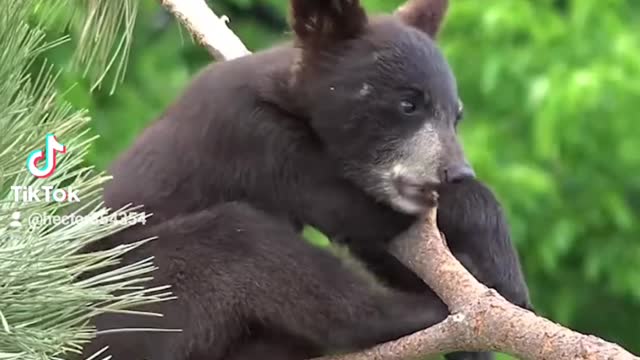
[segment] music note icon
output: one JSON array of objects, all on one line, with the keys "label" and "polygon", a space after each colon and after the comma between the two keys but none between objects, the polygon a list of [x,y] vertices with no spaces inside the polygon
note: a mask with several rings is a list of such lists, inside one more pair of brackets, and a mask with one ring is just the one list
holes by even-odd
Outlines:
[{"label": "music note icon", "polygon": [[[39,178],[48,178],[54,173],[57,163],[57,153],[66,154],[66,146],[58,142],[56,138],[53,134],[47,134],[45,140],[45,151],[39,149],[31,152],[27,158],[26,165],[29,172]],[[37,164],[45,159],[45,163],[43,167],[39,168]]]}]

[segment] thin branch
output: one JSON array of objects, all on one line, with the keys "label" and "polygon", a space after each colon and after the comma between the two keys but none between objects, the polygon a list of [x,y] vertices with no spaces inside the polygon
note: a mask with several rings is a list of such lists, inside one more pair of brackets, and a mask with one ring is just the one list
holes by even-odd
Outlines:
[{"label": "thin branch", "polygon": [[[360,352],[339,356],[318,358],[318,360],[392,360],[435,355],[456,351],[495,351],[508,353],[523,359],[620,360],[640,360],[621,347],[594,336],[584,335],[566,328],[510,303],[495,291],[478,282],[451,253],[436,225],[436,206],[426,214],[424,223],[418,223],[403,236],[392,243],[391,251],[426,282],[449,308],[451,315],[439,324],[394,341],[388,342]],[[218,60],[227,60],[246,55],[250,53],[235,34],[207,6],[203,0],[159,0],[165,7],[180,20],[204,47]]]},{"label": "thin branch", "polygon": [[220,61],[228,60],[250,54],[250,52],[243,43],[227,26],[227,17],[220,18],[209,8],[204,0],[160,0],[160,3],[180,21],[194,37],[198,43],[205,47],[214,58]]}]

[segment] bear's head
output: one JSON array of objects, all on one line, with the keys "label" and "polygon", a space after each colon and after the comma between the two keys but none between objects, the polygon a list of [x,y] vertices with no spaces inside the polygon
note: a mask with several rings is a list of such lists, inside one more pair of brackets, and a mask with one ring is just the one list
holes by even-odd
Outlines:
[{"label": "bear's head", "polygon": [[462,104],[458,96],[456,82],[449,65],[435,43],[435,39],[448,6],[447,0],[411,0],[393,14],[368,17],[358,0],[291,0],[292,23],[298,55],[293,69],[292,86],[301,99],[312,128],[332,156],[342,163],[345,176],[382,201],[405,213],[416,214],[424,209],[427,201],[424,192],[446,182],[455,182],[475,175],[466,159],[456,133],[456,126],[462,115]]}]

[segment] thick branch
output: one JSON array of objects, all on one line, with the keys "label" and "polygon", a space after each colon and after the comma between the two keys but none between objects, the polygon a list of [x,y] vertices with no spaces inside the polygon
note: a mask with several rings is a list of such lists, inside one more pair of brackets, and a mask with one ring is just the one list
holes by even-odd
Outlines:
[{"label": "thick branch", "polygon": [[422,226],[416,226],[392,244],[392,252],[423,279],[448,306],[452,314],[444,321],[432,327],[389,343],[383,344],[356,354],[322,358],[323,360],[400,359],[433,355],[454,351],[483,351],[490,350],[508,353],[522,359],[621,360],[640,360],[619,346],[593,336],[584,335],[568,329],[510,303],[494,290],[488,288],[476,280],[451,253],[436,225],[436,209],[432,208],[428,213]]},{"label": "thick branch", "polygon": [[[497,293],[478,282],[450,252],[436,225],[436,207],[427,213],[423,226],[419,224],[393,243],[392,252],[423,279],[448,306],[452,314],[441,323],[411,335],[357,353],[334,357],[325,357],[321,360],[397,360],[421,356],[428,356],[455,351],[497,351],[509,353],[523,359],[618,360],[640,360],[619,346],[593,336],[588,336],[572,331],[510,303]],[[171,12],[217,60],[227,60],[246,55],[250,53],[234,33],[226,26],[226,22],[215,15],[202,0],[160,0],[161,4]]]},{"label": "thick branch", "polygon": [[250,52],[239,38],[228,28],[225,20],[216,16],[208,6],[204,0],[160,0],[160,3],[179,20],[202,46],[206,48],[213,57],[219,61],[228,60],[250,54]]}]

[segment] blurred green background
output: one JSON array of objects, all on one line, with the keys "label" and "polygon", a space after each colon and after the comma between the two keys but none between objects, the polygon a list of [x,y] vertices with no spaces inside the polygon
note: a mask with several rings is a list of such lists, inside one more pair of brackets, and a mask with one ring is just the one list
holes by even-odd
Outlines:
[{"label": "blurred green background", "polygon": [[[490,184],[506,208],[534,301],[540,313],[562,324],[618,342],[636,353],[640,353],[640,227],[637,221],[640,210],[640,41],[640,1],[627,0],[451,0],[450,13],[439,40],[457,76],[466,114],[461,130],[466,150],[480,178]],[[121,150],[180,93],[195,72],[211,59],[154,0],[141,1],[125,81],[109,96],[109,87],[90,93],[90,85],[77,70],[62,73],[58,86],[75,105],[88,108],[93,118],[93,130],[101,136],[87,161],[104,169]],[[219,15],[229,15],[232,28],[252,51],[260,50],[287,36],[286,0],[216,0],[209,3]],[[364,0],[365,7],[372,12],[389,12],[402,3],[398,0]],[[75,46],[73,41],[48,54],[58,65],[66,65]]]}]

